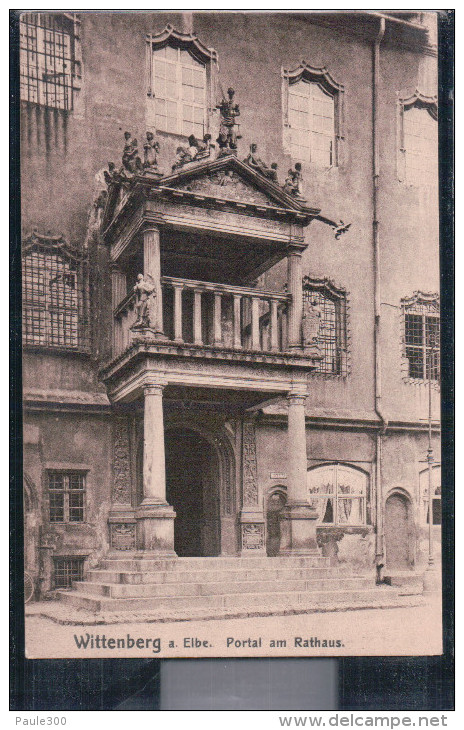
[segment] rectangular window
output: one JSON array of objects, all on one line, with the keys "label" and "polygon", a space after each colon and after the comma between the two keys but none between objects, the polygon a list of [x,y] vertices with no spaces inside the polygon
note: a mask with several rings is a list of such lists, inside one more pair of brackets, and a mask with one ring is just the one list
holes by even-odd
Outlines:
[{"label": "rectangular window", "polygon": [[164,48],[153,50],[151,75],[153,86],[151,93],[154,109],[154,125],[156,129],[184,136],[194,135],[201,140],[205,133],[206,97],[206,68],[204,64],[196,60],[188,51],[170,46]]},{"label": "rectangular window", "polygon": [[49,519],[51,523],[73,523],[85,521],[85,473],[81,472],[63,471],[49,471],[48,476],[49,510]]},{"label": "rectangular window", "polygon": [[22,13],[20,20],[20,99],[48,107],[66,110],[71,110],[73,106],[74,44],[73,21],[62,14],[44,13]]},{"label": "rectangular window", "polygon": [[84,576],[84,558],[66,557],[54,557],[54,568],[53,581],[55,589],[62,588],[71,588],[73,581],[82,581]]},{"label": "rectangular window", "polygon": [[337,297],[327,295],[327,290],[321,289],[311,289],[310,283],[303,288],[304,304],[305,312],[308,301],[317,306],[320,312],[319,327],[317,338],[317,343],[322,353],[322,359],[318,361],[317,372],[329,375],[346,375],[347,368],[346,363],[346,299],[341,291]]},{"label": "rectangular window", "polygon": [[439,376],[439,319],[436,302],[418,302],[411,306],[405,307],[404,319],[405,333],[405,355],[408,360],[408,374],[410,378],[427,380],[428,379],[437,380]]},{"label": "rectangular window", "polygon": [[335,164],[334,148],[335,140],[335,112],[334,97],[323,90],[319,84],[303,80],[289,86],[288,112],[288,120],[291,136],[290,135],[291,154],[293,158],[303,162],[311,162],[321,166],[331,166]]},{"label": "rectangular window", "polygon": [[84,277],[85,266],[83,261],[79,262],[65,256],[60,252],[37,245],[23,256],[23,336],[25,344],[38,345],[71,349],[87,350],[89,345],[88,336],[88,299]]},{"label": "rectangular window", "polygon": [[404,110],[404,142],[406,173],[406,181],[413,184],[420,185],[430,184],[437,179],[438,169],[438,140],[437,121],[431,115],[427,109],[414,106]]}]

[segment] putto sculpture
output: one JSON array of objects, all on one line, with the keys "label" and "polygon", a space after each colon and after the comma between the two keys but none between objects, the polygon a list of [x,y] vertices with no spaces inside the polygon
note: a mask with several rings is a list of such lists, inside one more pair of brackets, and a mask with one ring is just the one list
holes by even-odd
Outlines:
[{"label": "putto sculpture", "polygon": [[158,171],[158,165],[157,156],[160,150],[160,145],[158,141],[154,139],[154,134],[148,130],[146,133],[146,140],[144,144],[144,158],[143,167],[145,170],[149,170]]},{"label": "putto sculpture", "polygon": [[253,169],[264,177],[277,183],[277,163],[272,163],[270,167],[263,161],[259,157],[257,153],[258,146],[255,142],[250,145],[250,150],[248,156],[243,161]]},{"label": "putto sculpture", "polygon": [[123,151],[122,160],[123,169],[122,172],[129,173],[131,176],[137,172],[142,171],[143,167],[141,160],[138,154],[138,144],[137,139],[133,138],[130,132],[126,131],[124,134],[125,143]]},{"label": "putto sculpture", "polygon": [[302,189],[303,178],[302,173],[302,166],[300,162],[295,163],[294,169],[289,169],[288,174],[283,187],[284,191],[296,197],[302,197],[303,194]]},{"label": "putto sculpture", "polygon": [[148,328],[151,326],[150,317],[150,299],[152,296],[156,296],[155,287],[152,277],[149,274],[146,279],[143,274],[138,274],[137,278],[137,282],[134,287],[136,320],[131,329],[139,329]]},{"label": "putto sculpture", "polygon": [[221,118],[220,122],[219,135],[217,140],[220,150],[219,156],[232,153],[236,155],[237,141],[240,137],[237,133],[236,119],[240,114],[240,109],[238,104],[234,102],[235,91],[231,86],[227,91],[228,99],[223,96],[221,103],[215,107],[220,111]]}]

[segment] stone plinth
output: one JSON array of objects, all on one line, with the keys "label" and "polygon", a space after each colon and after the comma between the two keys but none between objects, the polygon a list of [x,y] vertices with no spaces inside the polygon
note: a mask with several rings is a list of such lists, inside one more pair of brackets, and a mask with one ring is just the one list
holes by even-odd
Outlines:
[{"label": "stone plinth", "polygon": [[146,500],[136,509],[135,516],[137,524],[137,544],[138,552],[147,557],[151,556],[158,557],[177,557],[174,548],[174,521],[176,514],[172,507],[166,503],[162,504]]},{"label": "stone plinth", "polygon": [[280,514],[281,536],[281,543],[279,555],[284,556],[296,556],[319,555],[320,551],[317,545],[316,532],[316,523],[318,515],[317,511],[307,503],[298,503],[294,502],[286,505],[282,510]]}]

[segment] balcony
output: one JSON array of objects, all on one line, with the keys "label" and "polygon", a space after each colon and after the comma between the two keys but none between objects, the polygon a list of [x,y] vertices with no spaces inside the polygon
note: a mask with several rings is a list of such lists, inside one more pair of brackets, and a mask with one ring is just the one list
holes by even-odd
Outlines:
[{"label": "balcony", "polygon": [[[161,277],[163,307],[162,308],[164,342],[193,346],[203,349],[270,354],[285,353],[287,349],[287,315],[290,296],[284,292],[265,291],[243,286],[235,286],[171,277]],[[140,331],[133,328],[136,320],[134,295],[130,294],[123,299],[114,311],[113,357],[116,357],[128,349],[140,335]]]}]

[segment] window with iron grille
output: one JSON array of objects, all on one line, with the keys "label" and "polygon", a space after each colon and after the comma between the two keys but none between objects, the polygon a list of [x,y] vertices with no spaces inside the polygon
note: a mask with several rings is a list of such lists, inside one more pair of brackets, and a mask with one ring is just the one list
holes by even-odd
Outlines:
[{"label": "window with iron grille", "polygon": [[408,376],[414,379],[429,380],[439,380],[439,350],[440,325],[439,316],[439,303],[437,295],[423,295],[418,293],[411,300],[403,300],[404,326],[404,354],[408,363]]},{"label": "window with iron grille", "polygon": [[68,557],[56,557],[53,559],[54,563],[53,581],[55,589],[62,588],[71,588],[73,581],[82,581],[84,576],[84,558]]},{"label": "window with iron grille", "polygon": [[20,99],[47,107],[70,111],[73,107],[73,89],[78,65],[75,57],[77,40],[74,28],[76,20],[73,15],[49,13],[23,13],[20,18]]},{"label": "window with iron grille", "polygon": [[319,331],[317,343],[322,353],[322,358],[318,363],[316,372],[326,375],[333,375],[338,376],[347,374],[346,318],[346,292],[337,288],[326,279],[313,279],[308,276],[303,278],[303,286],[304,310],[307,302],[318,305],[320,314]]},{"label": "window with iron grille", "polygon": [[25,245],[22,263],[23,269],[23,340],[25,344],[85,351],[89,348],[88,303],[88,295],[86,261],[77,252],[73,252],[59,239],[32,237]]},{"label": "window with iron grille", "polygon": [[85,521],[85,473],[74,471],[48,471],[49,519],[51,523],[80,523]]}]

